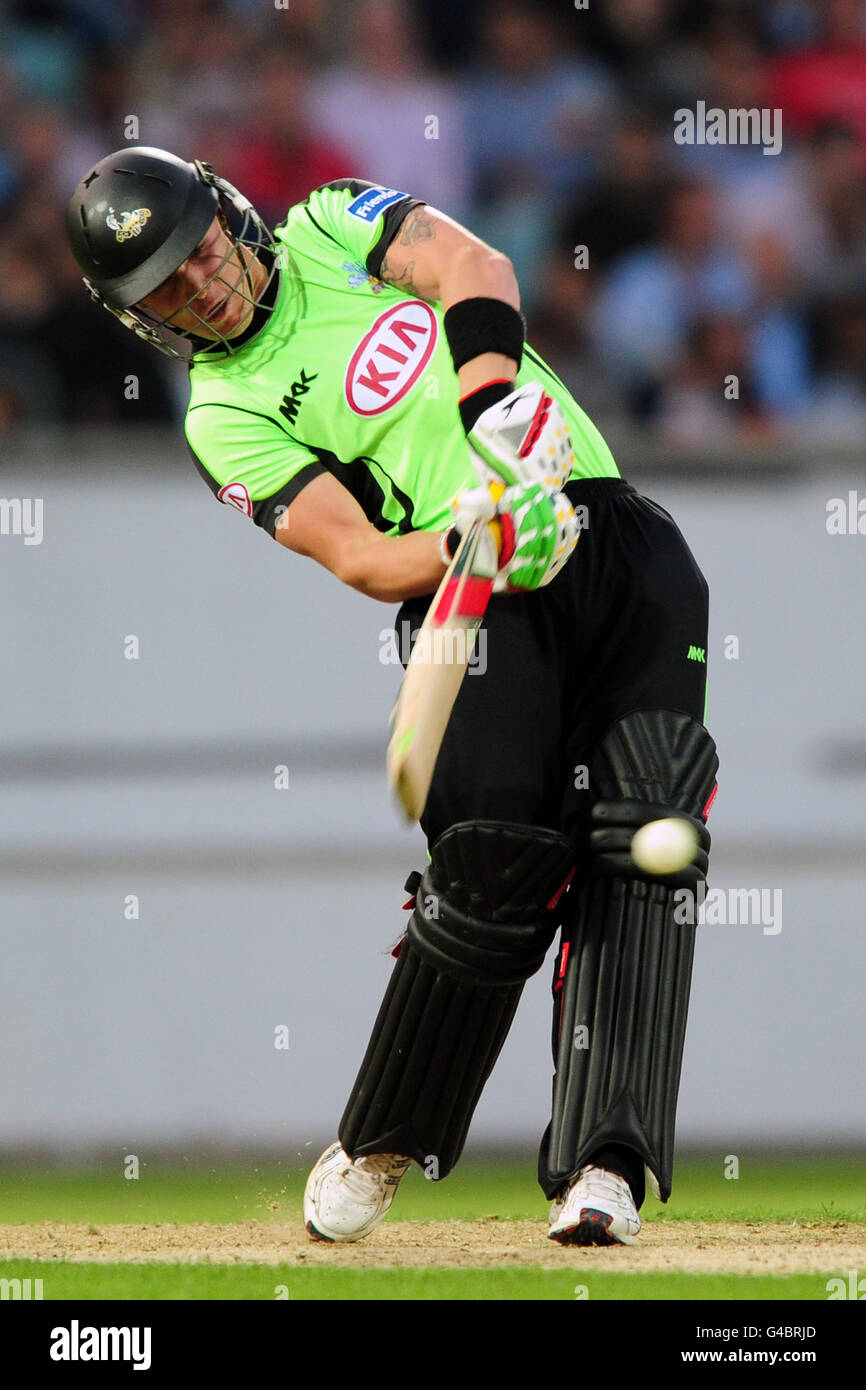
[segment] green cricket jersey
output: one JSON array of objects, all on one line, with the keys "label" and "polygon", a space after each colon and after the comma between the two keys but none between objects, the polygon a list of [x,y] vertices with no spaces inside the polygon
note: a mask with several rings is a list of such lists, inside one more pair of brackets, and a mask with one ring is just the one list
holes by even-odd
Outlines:
[{"label": "green cricket jersey", "polygon": [[[455,493],[476,482],[458,409],[459,386],[444,331],[442,309],[377,279],[388,246],[406,215],[422,200],[359,180],[343,179],[320,187],[293,208],[275,235],[280,271],[272,310],[258,310],[244,343],[230,356],[195,355],[190,368],[191,396],[186,418],[186,435],[201,475],[220,500],[238,508],[273,535],[281,514],[308,481],[329,472],[354,495],[372,524],[386,534],[446,529]],[[573,477],[619,477],[615,462],[599,432],[544,362],[527,345],[517,383],[539,380],[563,407],[577,456]]]}]

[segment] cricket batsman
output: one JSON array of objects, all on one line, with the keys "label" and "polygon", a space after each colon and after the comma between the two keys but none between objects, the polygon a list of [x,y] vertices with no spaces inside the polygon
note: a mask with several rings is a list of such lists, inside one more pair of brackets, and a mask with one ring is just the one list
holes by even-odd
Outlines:
[{"label": "cricket batsman", "polygon": [[[439,753],[422,821],[430,863],[410,879],[415,906],[337,1135],[310,1174],[303,1203],[306,1228],[314,1239],[353,1242],[375,1229],[413,1160],[441,1180],[458,1162],[478,1099],[508,1033],[522,990],[561,931],[553,982],[554,1075],[550,1121],[539,1151],[539,1182],[551,1205],[549,1235],[561,1244],[632,1244],[639,1230],[646,1172],[663,1202],[671,1191],[675,1117],[692,969],[695,915],[677,912],[680,888],[695,892],[707,869],[706,817],[715,788],[717,752],[704,726],[708,586],[673,519],[622,479],[603,437],[525,338],[518,286],[509,259],[409,193],[346,177],[315,189],[271,234],[244,195],[204,164],[149,147],[127,147],[89,168],[69,203],[66,231],[90,293],[142,339],[190,364],[186,434],[196,467],[216,498],[240,510],[284,547],[312,558],[370,598],[401,605],[397,630],[417,631],[462,534],[480,519],[496,548],[497,580],[484,620],[486,671],[463,682]],[[674,819],[693,837],[690,862],[655,873],[631,854],[633,836],[647,825]]]}]

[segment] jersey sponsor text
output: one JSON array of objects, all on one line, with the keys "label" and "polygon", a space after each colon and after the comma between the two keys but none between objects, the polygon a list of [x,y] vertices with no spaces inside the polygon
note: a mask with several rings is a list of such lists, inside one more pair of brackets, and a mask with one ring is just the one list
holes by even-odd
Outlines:
[{"label": "jersey sponsor text", "polygon": [[383,413],[403,398],[419,378],[434,350],[438,335],[438,323],[432,308],[422,300],[402,302],[381,314],[353,352],[346,371],[345,393],[348,404],[354,413],[367,417]]},{"label": "jersey sponsor text", "polygon": [[368,223],[372,223],[378,215],[386,209],[406,196],[403,192],[397,190],[378,187],[373,187],[366,190],[352,201],[346,209],[346,213]]}]

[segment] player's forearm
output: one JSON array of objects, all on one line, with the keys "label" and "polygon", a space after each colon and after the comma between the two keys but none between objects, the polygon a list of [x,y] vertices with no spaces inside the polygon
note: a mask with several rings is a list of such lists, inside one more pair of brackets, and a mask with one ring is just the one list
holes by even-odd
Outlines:
[{"label": "player's forearm", "polygon": [[440,537],[438,533],[414,532],[400,537],[378,536],[353,540],[343,548],[334,572],[341,581],[372,598],[391,603],[435,592],[446,569],[440,555]]},{"label": "player's forearm", "polygon": [[[520,292],[513,266],[507,257],[485,246],[468,245],[450,256],[441,273],[441,298],[444,311],[462,300],[481,297],[501,300],[519,311],[520,305]],[[458,373],[461,397],[493,380],[514,380],[518,368],[515,360],[501,354],[491,352],[475,357],[461,367]]]}]

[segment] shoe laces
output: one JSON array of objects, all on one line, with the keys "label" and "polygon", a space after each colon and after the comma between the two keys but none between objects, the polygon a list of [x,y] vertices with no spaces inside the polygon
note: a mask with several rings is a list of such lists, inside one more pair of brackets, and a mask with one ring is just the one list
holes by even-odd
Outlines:
[{"label": "shoe laces", "polygon": [[388,1183],[389,1178],[396,1183],[405,1173],[411,1159],[391,1154],[373,1154],[363,1156],[348,1166],[344,1171],[343,1177],[346,1188],[354,1197],[369,1198],[371,1182],[379,1191]]},{"label": "shoe laces", "polygon": [[595,1187],[620,1204],[627,1204],[633,1207],[633,1198],[628,1183],[618,1174],[609,1170],[591,1165],[587,1165],[578,1173],[578,1181],[585,1179]]}]

